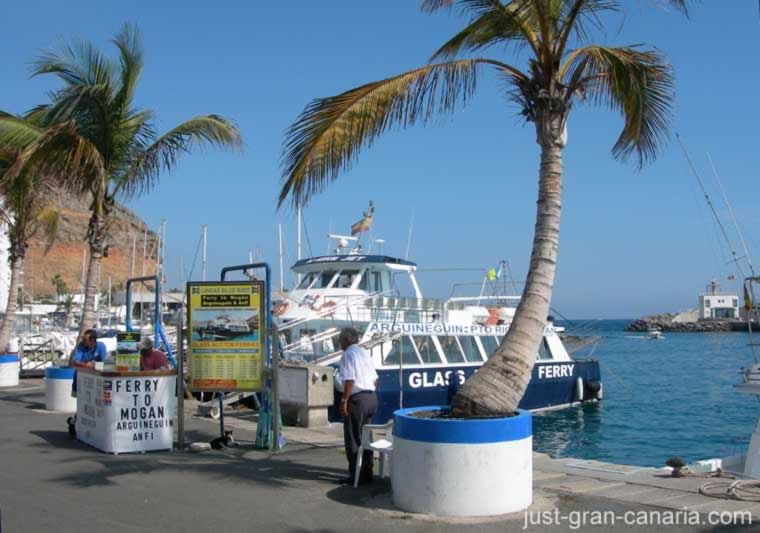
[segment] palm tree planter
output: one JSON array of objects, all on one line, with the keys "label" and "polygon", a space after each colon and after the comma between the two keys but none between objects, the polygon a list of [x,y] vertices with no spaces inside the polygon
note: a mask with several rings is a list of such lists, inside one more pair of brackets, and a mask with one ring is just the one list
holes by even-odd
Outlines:
[{"label": "palm tree planter", "polygon": [[447,408],[433,407],[419,407],[399,410],[394,413],[394,434],[391,470],[394,504],[406,511],[443,516],[481,516],[505,514],[526,509],[532,502],[532,418],[528,411],[518,411],[514,416],[460,419],[429,417],[431,413],[436,414]]},{"label": "palm tree planter", "polygon": [[[514,413],[528,385],[549,312],[557,261],[563,181],[563,151],[568,141],[567,126],[571,110],[581,101],[604,105],[622,113],[624,126],[611,152],[619,160],[635,156],[640,166],[654,158],[668,134],[673,96],[672,70],[660,52],[638,46],[614,47],[590,44],[589,29],[603,29],[602,13],[622,7],[614,0],[422,0],[423,10],[431,11],[458,6],[469,24],[434,53],[430,63],[404,73],[357,87],[338,95],[312,101],[286,133],[283,161],[284,171],[279,203],[289,200],[301,206],[350,166],[361,150],[390,128],[428,122],[439,112],[450,112],[473,95],[480,73],[487,68],[495,72],[526,122],[533,124],[540,155],[537,210],[529,270],[521,299],[503,342],[485,364],[460,389],[452,401],[452,411],[457,417],[497,416]],[[465,57],[485,49],[501,51],[520,47],[528,58],[521,67],[496,59]],[[449,462],[432,465],[433,470],[456,468],[457,460],[465,460],[466,454],[457,459],[448,458]],[[394,462],[410,465],[404,448],[394,451]],[[394,482],[394,492],[411,481],[408,476]],[[670,0],[671,4],[685,10],[685,0]],[[521,465],[524,455],[503,462]],[[478,490],[475,498],[488,498],[487,491]],[[514,508],[526,502],[517,497]],[[393,469],[403,476],[401,467]]]}]

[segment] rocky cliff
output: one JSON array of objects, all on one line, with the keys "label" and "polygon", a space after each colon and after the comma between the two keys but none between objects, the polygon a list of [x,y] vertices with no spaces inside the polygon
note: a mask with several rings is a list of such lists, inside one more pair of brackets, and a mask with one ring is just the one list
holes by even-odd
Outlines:
[{"label": "rocky cliff", "polygon": [[[27,252],[24,269],[24,291],[27,297],[40,298],[55,295],[55,290],[50,278],[59,273],[72,292],[81,292],[83,272],[83,257],[87,250],[85,238],[89,217],[89,201],[62,192],[56,204],[62,215],[57,238],[52,246],[40,236],[33,239]],[[121,286],[130,275],[133,257],[133,238],[135,243],[134,271],[136,276],[142,275],[144,264],[146,276],[155,273],[156,244],[157,236],[149,230],[145,239],[146,224],[131,211],[120,205],[116,205],[107,257],[101,262],[100,285],[101,291],[107,288],[109,276],[113,286]],[[145,240],[148,259],[143,262],[143,246]]]}]

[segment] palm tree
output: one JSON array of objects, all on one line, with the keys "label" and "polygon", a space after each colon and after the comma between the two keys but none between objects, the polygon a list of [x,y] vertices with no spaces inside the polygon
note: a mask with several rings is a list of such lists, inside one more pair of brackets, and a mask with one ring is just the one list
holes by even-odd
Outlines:
[{"label": "palm tree", "polygon": [[[0,211],[0,220],[6,227],[9,239],[9,261],[11,269],[6,311],[0,326],[0,349],[6,349],[12,332],[17,304],[17,295],[21,270],[30,239],[40,232],[44,232],[52,243],[57,231],[59,216],[58,210],[54,208],[52,200],[58,189],[59,182],[54,175],[38,172],[25,166],[29,153],[22,150],[0,149],[0,195],[2,199],[2,207]],[[7,122],[19,122],[31,133],[37,133],[33,137],[39,138],[44,134],[43,130],[32,122],[23,118],[3,114],[3,119]]]},{"label": "palm tree", "polygon": [[[634,156],[640,166],[654,158],[667,135],[673,98],[672,72],[664,57],[655,50],[639,46],[608,46],[591,44],[589,30],[602,29],[604,12],[620,10],[619,1],[603,0],[422,0],[422,10],[430,12],[455,6],[468,18],[467,25],[436,51],[428,64],[392,77],[357,87],[338,95],[312,101],[286,133],[283,158],[284,172],[279,201],[303,205],[351,164],[362,147],[370,145],[377,136],[394,126],[407,127],[419,122],[426,123],[438,112],[449,112],[472,97],[480,71],[490,68],[509,90],[509,95],[526,121],[534,124],[540,155],[538,204],[530,264],[524,291],[507,335],[489,361],[463,385],[453,402],[453,411],[460,415],[512,413],[524,394],[546,323],[554,281],[559,234],[564,148],[567,141],[567,119],[575,103],[583,100],[613,108],[623,114],[623,129],[612,149],[613,156],[622,160]],[[521,48],[528,51],[528,59],[521,68],[497,59],[461,57],[490,47],[494,50]],[[685,12],[685,2],[673,0],[672,4]]]},{"label": "palm tree", "polygon": [[[80,333],[96,323],[94,300],[97,293],[96,280],[100,262],[107,250],[113,210],[117,198],[130,199],[155,187],[163,170],[171,171],[179,157],[198,145],[209,145],[223,147],[242,147],[242,137],[235,124],[218,115],[197,116],[158,136],[154,127],[155,117],[153,110],[135,108],[134,98],[143,66],[143,52],[140,33],[135,26],[127,24],[117,33],[112,42],[118,50],[118,62],[103,56],[91,43],[74,43],[40,57],[33,63],[33,75],[53,74],[63,83],[63,87],[53,93],[51,103],[35,109],[34,113],[42,117],[46,125],[73,129],[76,135],[76,147],[70,141],[68,153],[60,149],[56,156],[39,164],[68,175],[67,182],[74,191],[87,196],[91,201],[90,210],[91,214],[86,235],[90,258],[87,271]],[[66,145],[62,137],[57,144]]]}]

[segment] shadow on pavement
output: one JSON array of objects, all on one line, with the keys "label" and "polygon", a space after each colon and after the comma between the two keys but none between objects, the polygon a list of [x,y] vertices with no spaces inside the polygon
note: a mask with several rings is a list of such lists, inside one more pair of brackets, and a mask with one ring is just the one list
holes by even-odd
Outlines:
[{"label": "shadow on pavement", "polygon": [[69,436],[68,431],[66,427],[62,427],[61,431],[45,430],[38,430],[30,431],[30,434],[35,435],[46,442],[36,442],[31,445],[35,447],[48,448],[52,446],[58,449],[85,450],[89,449],[92,450],[89,446]]},{"label": "shadow on pavement", "polygon": [[389,478],[375,478],[371,484],[367,485],[361,485],[355,489],[353,486],[343,485],[335,488],[327,493],[327,497],[332,500],[343,504],[366,508],[381,509],[396,511],[399,509],[393,505],[391,497],[391,487]]},{"label": "shadow on pavement", "polygon": [[[343,469],[321,466],[318,458],[310,461],[288,456],[292,454],[271,455],[265,451],[231,448],[197,453],[187,452],[110,455],[95,451],[87,457],[88,461],[71,472],[51,480],[51,482],[80,487],[113,485],[117,476],[138,473],[194,473],[220,480],[231,481],[241,484],[254,484],[277,487],[284,487],[292,483],[304,482],[333,483],[345,473]],[[85,446],[77,441],[70,441],[65,433],[60,438],[56,432],[35,432],[52,445],[72,448]],[[100,467],[93,467],[93,463],[99,463]]]}]

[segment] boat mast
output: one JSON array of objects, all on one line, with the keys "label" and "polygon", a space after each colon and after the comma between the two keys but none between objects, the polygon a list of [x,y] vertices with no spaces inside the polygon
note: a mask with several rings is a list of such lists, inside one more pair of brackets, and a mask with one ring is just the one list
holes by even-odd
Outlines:
[{"label": "boat mast", "polygon": [[415,212],[413,208],[412,211],[408,232],[405,254],[404,258],[408,260],[409,257],[413,231]]},{"label": "boat mast", "polygon": [[284,288],[284,252],[283,248],[282,227],[281,222],[278,226],[278,241],[279,263],[280,285],[280,291],[283,292]]},{"label": "boat mast", "polygon": [[705,188],[702,180],[695,168],[693,163],[680,136],[676,132],[676,137],[686,159],[690,169],[695,178],[717,224],[732,256],[734,262],[743,279],[747,277],[741,265],[740,260],[725,228],[721,221],[716,209],[710,197]]},{"label": "boat mast", "polygon": [[[301,236],[302,216],[302,212],[300,202],[297,206],[297,235],[296,240],[297,256],[297,260],[301,260],[302,256],[302,241]],[[301,283],[301,274],[297,272],[297,283]]]},{"label": "boat mast", "polygon": [[202,281],[206,281],[207,252],[207,225],[203,224],[201,227],[202,235]]},{"label": "boat mast", "polygon": [[721,180],[712,159],[708,151],[707,156],[714,176],[718,184],[725,204],[743,249],[744,257],[746,260],[752,276],[755,276],[755,273],[747,245],[739,226],[732,207],[729,201]]}]

